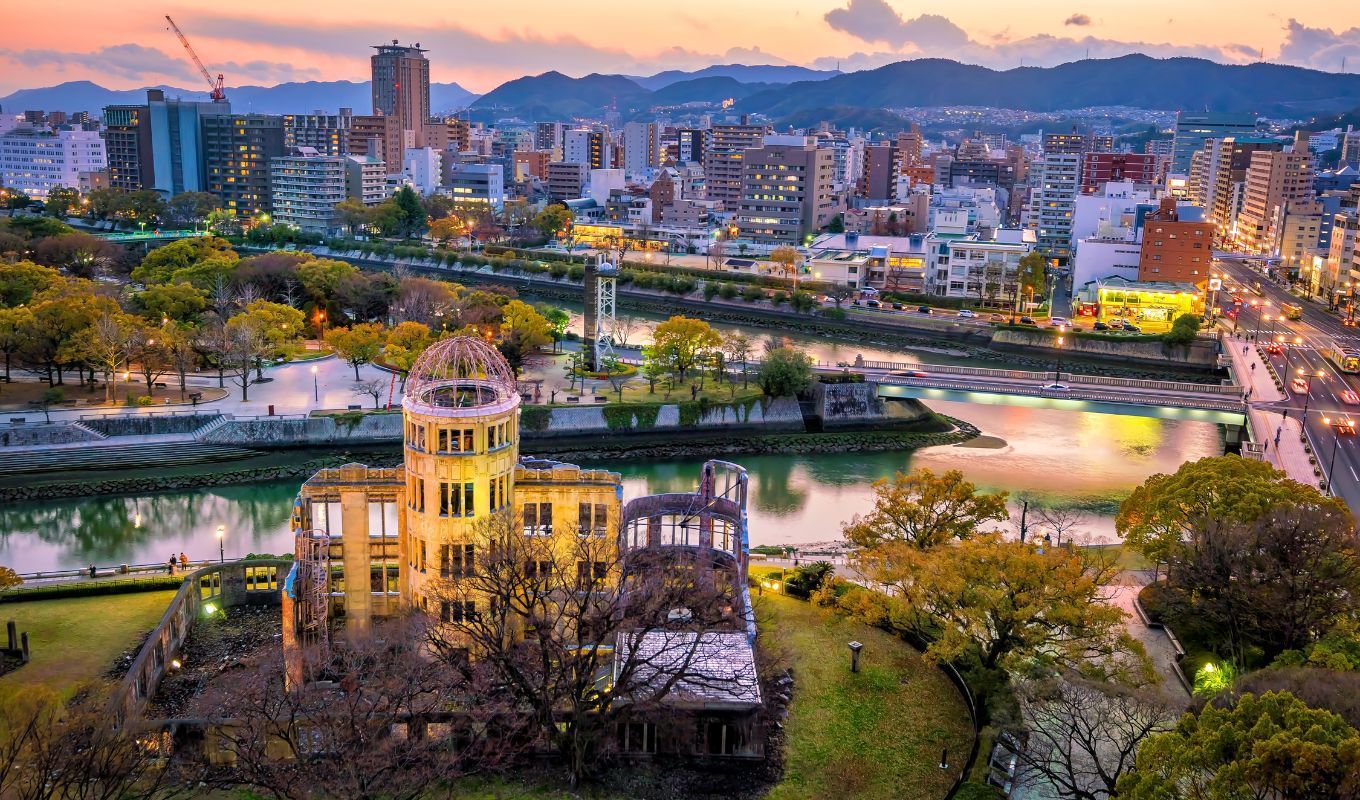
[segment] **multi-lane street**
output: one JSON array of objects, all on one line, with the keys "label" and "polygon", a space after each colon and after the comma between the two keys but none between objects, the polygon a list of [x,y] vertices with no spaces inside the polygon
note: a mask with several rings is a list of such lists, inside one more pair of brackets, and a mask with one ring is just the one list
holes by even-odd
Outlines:
[{"label": "multi-lane street", "polygon": [[[1277,427],[1287,413],[1294,420],[1302,419],[1314,455],[1331,482],[1336,495],[1342,498],[1354,512],[1360,513],[1360,441],[1351,425],[1360,423],[1360,375],[1342,372],[1327,352],[1338,345],[1360,348],[1360,331],[1343,325],[1340,318],[1316,304],[1299,299],[1246,264],[1224,260],[1218,265],[1241,287],[1259,286],[1259,296],[1248,289],[1242,296],[1249,303],[1237,317],[1238,333],[1257,342],[1277,345],[1267,356],[1270,366],[1284,383],[1285,400],[1265,407],[1274,417]],[[1281,319],[1281,304],[1302,306],[1302,316],[1296,320]],[[1256,431],[1261,438],[1273,437],[1274,431]],[[1241,340],[1230,340],[1230,346],[1241,346]],[[1259,301],[1256,308],[1250,306],[1251,300]]]}]

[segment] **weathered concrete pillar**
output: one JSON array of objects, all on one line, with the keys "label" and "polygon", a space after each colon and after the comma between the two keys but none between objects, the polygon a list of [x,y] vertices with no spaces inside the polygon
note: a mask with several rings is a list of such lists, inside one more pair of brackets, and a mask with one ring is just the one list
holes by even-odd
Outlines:
[{"label": "weathered concrete pillar", "polygon": [[14,650],[18,647],[17,636],[17,626],[16,621],[11,619],[7,621],[6,625],[7,631],[7,649]]}]

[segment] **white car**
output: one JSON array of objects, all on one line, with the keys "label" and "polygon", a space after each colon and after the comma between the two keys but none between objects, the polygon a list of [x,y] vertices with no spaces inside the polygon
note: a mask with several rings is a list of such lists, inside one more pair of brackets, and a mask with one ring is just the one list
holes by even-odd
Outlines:
[{"label": "white car", "polygon": [[1065,327],[1070,324],[1066,318],[1058,316],[1052,316],[1049,321],[1051,326],[1060,326]]},{"label": "white car", "polygon": [[1066,392],[1070,390],[1070,387],[1066,384],[1055,382],[1046,385],[1042,387],[1043,391],[1054,392]]},{"label": "white car", "polygon": [[972,311],[967,309],[963,309],[958,312],[958,318],[971,319],[976,318],[977,315]]}]

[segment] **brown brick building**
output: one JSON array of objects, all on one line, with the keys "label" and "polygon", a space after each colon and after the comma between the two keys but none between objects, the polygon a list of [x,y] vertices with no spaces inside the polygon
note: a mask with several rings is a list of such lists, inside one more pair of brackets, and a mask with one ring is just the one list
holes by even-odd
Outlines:
[{"label": "brown brick building", "polygon": [[1178,209],[1174,198],[1163,198],[1159,208],[1146,216],[1143,227],[1143,238],[1139,261],[1138,280],[1203,284],[1208,279],[1212,261],[1213,224],[1203,220],[1201,213],[1196,209],[1192,218],[1188,210]]}]

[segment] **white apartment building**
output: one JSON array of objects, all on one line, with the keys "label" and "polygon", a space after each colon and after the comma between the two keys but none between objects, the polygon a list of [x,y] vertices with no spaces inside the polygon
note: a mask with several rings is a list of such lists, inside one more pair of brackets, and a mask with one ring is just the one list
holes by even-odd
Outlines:
[{"label": "white apartment building", "polygon": [[1081,165],[1082,157],[1080,153],[1048,152],[1037,159],[1031,167],[1031,190],[1028,227],[1035,231],[1038,249],[1048,257],[1065,261],[1071,256],[1073,219],[1075,212],[1075,202],[1080,190]]},{"label": "white apartment building", "polygon": [[450,165],[446,175],[447,194],[457,202],[478,205],[488,205],[497,212],[503,210],[505,197],[504,184],[504,167],[500,164],[455,163]]},{"label": "white apartment building", "polygon": [[385,161],[372,156],[351,155],[346,157],[346,191],[348,196],[357,198],[366,205],[371,206],[380,204],[389,196]]},{"label": "white apartment building", "polygon": [[23,192],[32,199],[45,200],[51,190],[59,187],[80,188],[83,179],[88,184],[88,174],[104,170],[107,165],[105,146],[98,132],[78,129],[51,131],[24,126],[20,126],[0,135],[0,185]]},{"label": "white apartment building", "polygon": [[961,186],[959,187],[941,187],[932,192],[929,200],[927,228],[932,231],[937,229],[937,219],[946,212],[963,212],[967,218],[966,233],[986,232],[999,227],[1001,220],[1001,212],[995,187],[988,186],[982,187]]},{"label": "white apartment building", "polygon": [[1014,302],[1021,258],[1036,248],[1036,233],[1030,229],[1004,228],[996,230],[992,238],[931,234],[927,249],[930,260],[926,267],[926,292],[938,296],[967,299],[999,306]]},{"label": "white apartment building", "polygon": [[406,182],[423,196],[432,195],[439,189],[442,159],[442,152],[433,148],[425,147],[423,148],[410,148],[404,151],[402,173]]},{"label": "white apartment building", "polygon": [[648,175],[650,171],[660,166],[661,161],[660,126],[653,122],[629,122],[623,126],[622,136],[623,148],[623,167],[626,175],[631,178],[642,178]]},{"label": "white apartment building", "polygon": [[1096,235],[1079,240],[1072,262],[1072,286],[1079,287],[1095,281],[1103,281],[1115,276],[1130,281],[1137,281],[1141,249],[1141,244],[1128,229],[1112,228],[1100,232]]},{"label": "white apartment building", "polygon": [[299,154],[273,158],[270,163],[271,203],[275,222],[297,226],[303,230],[329,234],[338,227],[335,218],[335,207],[347,198],[346,158],[342,156],[323,156],[313,147],[299,147]]},{"label": "white apartment building", "polygon": [[1078,247],[1080,241],[1097,235],[1104,226],[1132,227],[1138,206],[1143,205],[1156,207],[1157,199],[1152,192],[1130,181],[1104,183],[1103,189],[1092,195],[1080,195],[1075,198],[1071,231],[1072,243]]}]

